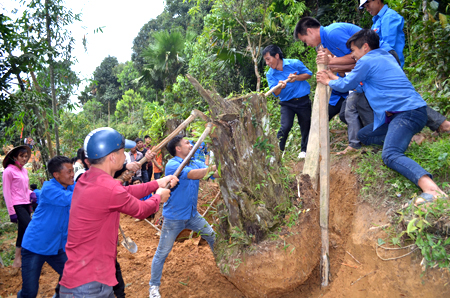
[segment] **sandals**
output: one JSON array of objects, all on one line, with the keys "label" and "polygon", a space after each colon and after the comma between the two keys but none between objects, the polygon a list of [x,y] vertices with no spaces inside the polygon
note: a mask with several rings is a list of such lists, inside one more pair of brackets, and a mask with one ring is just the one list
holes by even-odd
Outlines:
[{"label": "sandals", "polygon": [[[414,204],[416,206],[418,206],[424,204],[433,202],[437,199],[448,199],[448,196],[444,194],[434,196],[428,193],[423,193],[418,196],[408,201],[407,204],[404,205],[403,208],[404,209]],[[416,205],[416,203],[418,199],[421,199],[424,200]]]}]

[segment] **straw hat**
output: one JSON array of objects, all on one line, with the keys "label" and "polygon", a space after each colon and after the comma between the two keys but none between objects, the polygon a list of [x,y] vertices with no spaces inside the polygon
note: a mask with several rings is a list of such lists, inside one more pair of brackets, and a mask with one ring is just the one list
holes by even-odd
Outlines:
[{"label": "straw hat", "polygon": [[20,145],[22,146],[18,146],[12,149],[8,152],[3,160],[3,167],[6,168],[7,166],[7,162],[11,159],[12,161],[12,153],[13,153],[17,150],[21,148],[25,148],[26,149],[28,154],[28,158],[32,157],[31,156],[31,148],[29,146],[25,145]]}]

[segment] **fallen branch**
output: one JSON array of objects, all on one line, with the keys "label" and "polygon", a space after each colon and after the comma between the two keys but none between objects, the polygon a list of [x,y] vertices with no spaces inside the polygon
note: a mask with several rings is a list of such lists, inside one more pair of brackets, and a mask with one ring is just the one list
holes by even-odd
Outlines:
[{"label": "fallen branch", "polygon": [[361,263],[351,254],[347,251],[345,252],[350,255],[357,263],[361,265]]},{"label": "fallen branch", "polygon": [[202,215],[203,218],[209,210],[211,208],[218,197],[221,191],[219,189],[219,191],[211,203],[206,210]]},{"label": "fallen branch", "polygon": [[386,225],[377,226],[369,228],[369,230],[384,229],[382,228],[388,227],[392,224],[384,224]]},{"label": "fallen branch", "polygon": [[365,277],[373,273],[376,273],[376,271],[377,270],[373,271],[363,276],[362,276],[355,281],[350,284],[353,285],[360,280]]},{"label": "fallen branch", "polygon": [[411,252],[408,253],[401,256],[392,258],[388,258],[386,259],[381,257],[378,252],[378,247],[381,247],[384,249],[389,250],[391,250],[404,249],[409,247],[413,245],[406,246],[408,247],[398,248],[388,248],[382,247],[383,246],[377,244],[376,249],[376,253],[379,258],[384,261],[395,260],[405,257],[411,254],[419,248],[419,247],[414,248]]},{"label": "fallen branch", "polygon": [[349,267],[358,269],[360,267],[356,266],[343,263],[341,263],[342,265],[347,266]]}]

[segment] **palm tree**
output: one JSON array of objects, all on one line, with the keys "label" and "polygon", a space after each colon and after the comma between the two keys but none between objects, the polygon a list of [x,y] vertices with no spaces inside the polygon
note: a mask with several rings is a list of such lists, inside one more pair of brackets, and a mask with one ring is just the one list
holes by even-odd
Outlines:
[{"label": "palm tree", "polygon": [[174,83],[175,83],[177,75],[183,70],[183,65],[185,61],[183,57],[183,52],[186,40],[180,31],[160,31],[153,34],[154,41],[143,53],[144,60],[148,63],[144,67],[144,69],[147,73],[147,77],[144,73],[144,79],[151,79],[155,81],[162,80],[163,84],[163,89]]}]

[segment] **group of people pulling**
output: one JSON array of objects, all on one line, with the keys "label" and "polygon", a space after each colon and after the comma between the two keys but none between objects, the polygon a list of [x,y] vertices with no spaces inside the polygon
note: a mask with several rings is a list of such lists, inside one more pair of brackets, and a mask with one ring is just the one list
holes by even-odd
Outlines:
[{"label": "group of people pulling", "polygon": [[[428,106],[411,84],[402,69],[404,62],[403,49],[405,42],[403,31],[403,18],[380,0],[360,0],[360,9],[366,9],[373,17],[373,29],[362,29],[354,24],[342,23],[334,23],[324,28],[317,19],[310,17],[303,17],[295,27],[294,38],[318,49],[316,63],[328,65],[328,70],[316,73],[317,82],[330,86],[332,90],[328,108],[329,120],[338,114],[348,126],[349,147],[337,154],[345,154],[360,149],[362,144],[383,146],[382,157],[385,164],[410,180],[423,191],[412,203],[416,205],[433,201],[439,197],[447,197],[432,180],[432,175],[404,154],[413,136],[427,126],[433,131],[450,133],[450,123],[445,117]],[[281,85],[273,94],[280,98],[281,114],[281,127],[278,133],[280,150],[284,150],[288,134],[292,127],[295,115],[297,115],[302,137],[299,158],[305,158],[309,133],[311,113],[310,86],[306,80],[312,77],[312,73],[301,61],[294,59],[285,59],[280,48],[275,45],[269,45],[263,51],[264,60],[270,68],[266,75],[270,88]]]},{"label": "group of people pulling", "polygon": [[[23,168],[31,154],[30,146],[19,146],[10,151],[4,159],[3,190],[11,220],[19,225],[14,266],[22,268],[23,286],[17,297],[37,297],[41,267],[46,261],[61,277],[54,297],[124,297],[124,284],[117,259],[117,247],[120,212],[142,220],[158,211],[160,203],[164,203],[163,215],[164,219],[159,244],[151,265],[150,298],[161,297],[159,290],[164,263],[178,234],[184,229],[190,229],[200,233],[213,250],[215,233],[209,224],[197,211],[199,180],[212,172],[218,177],[216,167],[194,160],[185,166],[178,177],[172,176],[194,146],[182,136],[175,136],[166,146],[172,157],[166,165],[164,178],[160,178],[161,168],[153,174],[156,180],[150,181],[152,174],[148,171],[156,154],[144,147],[143,140],[129,141],[112,128],[100,128],[91,132],[85,139],[83,153],[77,158],[83,171],[75,178],[73,162],[65,156],[57,156],[48,161],[48,170],[53,179],[44,183],[39,196],[39,203],[31,221],[31,203],[36,201],[36,194],[29,190],[27,170]],[[361,0],[361,6],[374,16],[372,29],[363,29],[353,24],[337,23],[324,27],[313,17],[304,17],[296,25],[294,37],[312,47],[323,45],[317,56],[317,63],[328,65],[329,69],[316,74],[317,82],[330,86],[332,93],[329,103],[329,119],[338,114],[348,126],[349,147],[342,153],[359,149],[361,145],[383,145],[382,157],[387,166],[397,171],[415,183],[424,192],[412,203],[419,204],[445,195],[433,181],[430,173],[404,154],[412,137],[426,125],[440,132],[450,131],[450,124],[443,116],[431,109],[416,91],[402,70],[404,41],[402,17],[378,0]],[[267,74],[269,86],[282,85],[274,94],[280,98],[281,114],[281,127],[278,133],[280,150],[285,150],[287,138],[296,114],[301,128],[302,139],[299,157],[304,158],[306,154],[311,115],[310,86],[307,81],[313,74],[300,60],[284,58],[281,49],[275,45],[270,45],[263,50],[264,61],[270,68]],[[114,178],[127,169],[136,173],[141,170],[140,178],[134,178],[128,187]],[[144,156],[149,162],[142,167],[137,161]],[[124,148],[133,148],[129,154],[124,153]],[[170,190],[165,188],[170,183]]]}]

